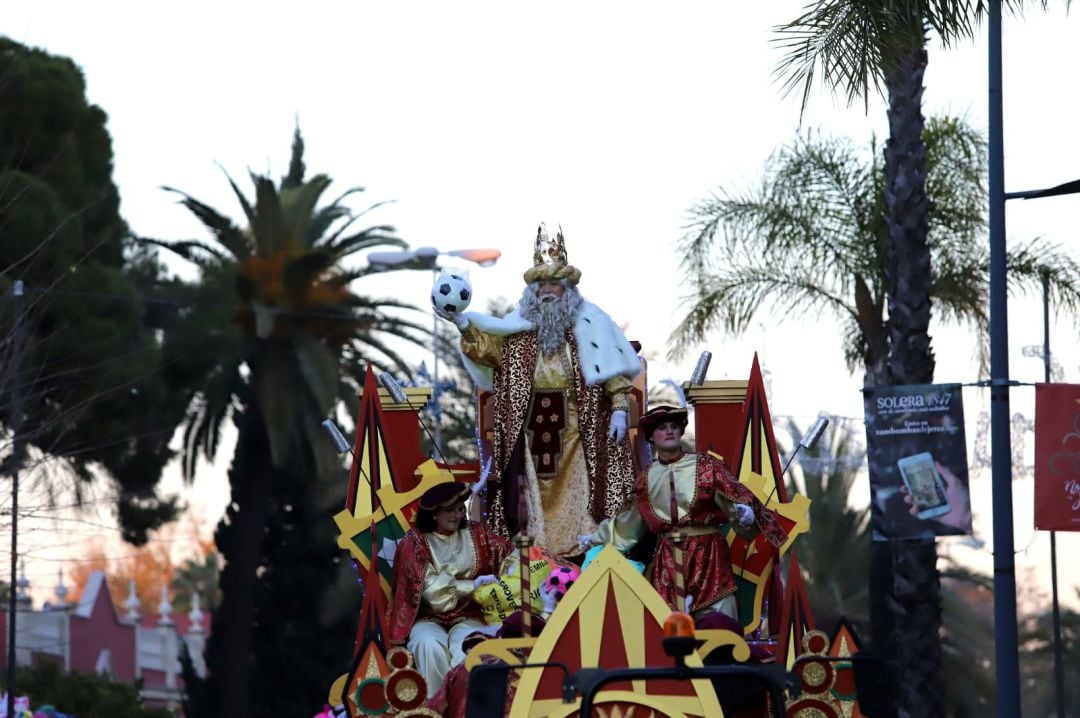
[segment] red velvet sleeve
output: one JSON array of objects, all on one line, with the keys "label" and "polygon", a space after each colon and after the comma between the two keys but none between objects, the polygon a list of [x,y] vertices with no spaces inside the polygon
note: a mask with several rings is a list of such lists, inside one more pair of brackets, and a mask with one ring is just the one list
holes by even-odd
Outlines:
[{"label": "red velvet sleeve", "polygon": [[711,488],[729,500],[739,503],[750,505],[754,512],[756,525],[771,545],[779,548],[787,539],[787,533],[780,524],[774,512],[765,508],[749,488],[737,480],[724,463],[706,454],[701,454],[698,469],[699,483],[704,473],[710,475]]},{"label": "red velvet sleeve", "polygon": [[425,542],[418,532],[414,529],[409,531],[399,544],[395,556],[393,575],[393,596],[388,611],[386,622],[387,637],[391,645],[404,645],[415,621],[422,595],[424,579],[431,558]]}]

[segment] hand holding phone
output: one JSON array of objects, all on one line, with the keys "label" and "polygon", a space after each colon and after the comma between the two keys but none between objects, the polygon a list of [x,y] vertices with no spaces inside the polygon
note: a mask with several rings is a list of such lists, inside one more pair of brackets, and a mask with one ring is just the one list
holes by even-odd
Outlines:
[{"label": "hand holding phone", "polygon": [[900,459],[897,463],[902,476],[906,492],[910,498],[916,516],[921,519],[936,517],[950,512],[952,507],[948,500],[945,484],[930,453],[924,452]]}]

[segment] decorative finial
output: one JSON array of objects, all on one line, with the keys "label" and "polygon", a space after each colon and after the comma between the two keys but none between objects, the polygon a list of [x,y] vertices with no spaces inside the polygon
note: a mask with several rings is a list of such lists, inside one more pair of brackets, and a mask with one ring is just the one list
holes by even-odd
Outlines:
[{"label": "decorative finial", "polygon": [[162,626],[173,625],[171,615],[173,608],[169,599],[167,586],[162,586],[161,591],[162,599],[158,607],[159,616],[158,625]]},{"label": "decorative finial", "polygon": [[134,623],[138,623],[139,617],[140,602],[137,595],[135,583],[134,579],[129,579],[129,594],[124,606],[128,609],[125,615],[127,619]]},{"label": "decorative finial", "polygon": [[63,574],[63,569],[61,566],[58,570],[58,582],[54,589],[54,594],[57,599],[59,604],[62,608],[67,603],[66,599],[69,593],[68,588],[64,585]]},{"label": "decorative finial", "polygon": [[189,614],[190,625],[189,633],[195,633],[200,634],[206,632],[202,622],[204,615],[200,607],[200,595],[196,590],[192,595],[192,608]]}]

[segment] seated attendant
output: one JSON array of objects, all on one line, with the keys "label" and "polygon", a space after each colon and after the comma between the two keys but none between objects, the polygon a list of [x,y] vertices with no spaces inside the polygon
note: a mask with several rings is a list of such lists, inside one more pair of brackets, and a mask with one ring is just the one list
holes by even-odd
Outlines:
[{"label": "seated attendant", "polygon": [[470,488],[463,483],[447,482],[431,487],[420,499],[415,525],[400,542],[395,555],[393,580],[394,592],[386,623],[389,640],[394,645],[406,645],[415,658],[417,669],[426,679],[429,695],[437,691],[450,668],[464,659],[462,640],[472,632],[484,627],[481,610],[472,595],[476,588],[495,581],[494,575],[511,548],[509,542],[480,523],[465,520],[465,504]]}]

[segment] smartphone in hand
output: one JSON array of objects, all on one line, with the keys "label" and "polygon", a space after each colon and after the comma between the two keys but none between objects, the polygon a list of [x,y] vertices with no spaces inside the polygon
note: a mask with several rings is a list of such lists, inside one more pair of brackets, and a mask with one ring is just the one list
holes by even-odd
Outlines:
[{"label": "smartphone in hand", "polygon": [[897,462],[901,475],[917,511],[916,516],[921,519],[936,517],[948,513],[952,509],[947,497],[945,484],[930,453],[925,452],[902,458]]}]

